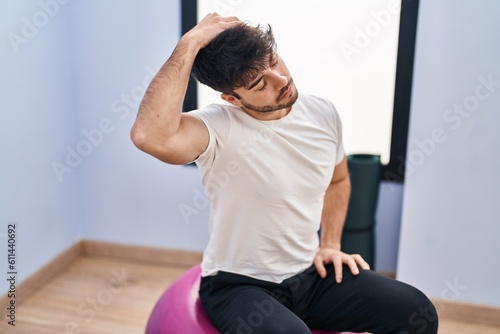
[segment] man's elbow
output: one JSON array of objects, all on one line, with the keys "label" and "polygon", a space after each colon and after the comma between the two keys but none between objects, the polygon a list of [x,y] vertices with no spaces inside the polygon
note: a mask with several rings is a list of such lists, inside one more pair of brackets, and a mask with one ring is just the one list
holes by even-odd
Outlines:
[{"label": "man's elbow", "polygon": [[130,135],[132,141],[135,146],[140,150],[166,163],[173,164],[184,164],[185,162],[177,157],[178,153],[172,146],[167,144],[159,145],[160,140],[158,138],[148,134],[144,131],[139,130],[135,128],[132,128]]},{"label": "man's elbow", "polygon": [[130,137],[134,145],[138,148],[143,151],[147,151],[148,146],[150,146],[149,142],[151,141],[149,139],[145,132],[139,129],[135,126],[131,129],[130,133]]}]

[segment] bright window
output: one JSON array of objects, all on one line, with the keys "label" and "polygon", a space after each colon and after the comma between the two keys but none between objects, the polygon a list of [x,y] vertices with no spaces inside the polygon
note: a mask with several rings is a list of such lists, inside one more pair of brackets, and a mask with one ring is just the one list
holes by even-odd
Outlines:
[{"label": "bright window", "polygon": [[[300,93],[308,93],[328,98],[334,103],[343,121],[344,144],[347,154],[362,153],[381,154],[383,163],[389,162],[398,43],[401,0],[315,0],[301,1],[277,0],[198,0],[198,19],[203,18],[207,13],[215,11],[223,15],[235,15],[243,20],[262,25],[271,24],[275,34],[279,52],[289,68]],[[198,106],[201,107],[211,103],[221,101],[218,93],[203,85],[198,85]]]}]

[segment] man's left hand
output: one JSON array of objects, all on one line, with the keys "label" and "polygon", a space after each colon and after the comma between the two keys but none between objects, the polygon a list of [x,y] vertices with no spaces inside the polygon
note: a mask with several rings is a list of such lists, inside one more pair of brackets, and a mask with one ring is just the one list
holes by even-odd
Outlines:
[{"label": "man's left hand", "polygon": [[342,280],[342,267],[344,264],[349,267],[353,275],[359,275],[359,270],[358,266],[365,270],[369,270],[370,268],[368,263],[358,254],[354,254],[350,255],[343,252],[338,249],[331,247],[324,247],[319,250],[314,260],[315,267],[318,273],[322,278],[326,278],[326,273],[325,264],[333,264],[335,272],[335,278],[337,283],[340,283]]}]

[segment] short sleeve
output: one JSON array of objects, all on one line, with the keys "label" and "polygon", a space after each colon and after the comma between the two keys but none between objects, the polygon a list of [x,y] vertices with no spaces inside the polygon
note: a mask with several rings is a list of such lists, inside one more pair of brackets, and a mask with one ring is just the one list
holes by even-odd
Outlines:
[{"label": "short sleeve", "polygon": [[203,122],[207,128],[209,135],[209,142],[207,147],[204,152],[197,157],[193,162],[197,164],[208,165],[209,167],[212,163],[215,157],[216,138],[214,130],[208,121],[204,117],[202,114],[197,113],[193,112],[193,114],[199,118]]},{"label": "short sleeve", "polygon": [[334,140],[336,141],[336,158],[335,165],[337,165],[344,160],[345,152],[343,143],[342,122],[340,116],[332,102],[326,99],[324,101],[326,102],[330,110],[329,111],[333,119],[331,119],[331,125],[334,136]]},{"label": "short sleeve", "polygon": [[203,108],[191,111],[189,113],[198,117],[206,126],[209,134],[209,142],[207,147],[203,153],[196,159],[194,161],[198,166],[209,167],[213,164],[213,162],[216,157],[218,152],[223,146],[227,136],[229,125],[228,120],[229,120],[226,108],[219,104],[212,104]]},{"label": "short sleeve", "polygon": [[336,150],[336,163],[334,164],[338,165],[344,159],[345,153],[344,147],[343,145],[342,128],[342,124],[341,119],[338,113],[333,105],[335,122],[336,131],[336,135],[338,140]]}]

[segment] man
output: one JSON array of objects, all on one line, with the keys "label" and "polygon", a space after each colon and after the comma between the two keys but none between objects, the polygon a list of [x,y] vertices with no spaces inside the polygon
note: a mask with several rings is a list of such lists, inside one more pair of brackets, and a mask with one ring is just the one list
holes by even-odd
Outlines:
[{"label": "man", "polygon": [[[342,141],[341,122],[335,109],[329,101],[314,96],[300,95],[282,58],[277,54],[272,31],[246,25],[236,18],[209,14],[195,27],[181,38],[173,53],[152,81],[145,95],[131,133],[132,140],[138,148],[167,163],[183,164],[195,161],[200,169],[211,205],[210,238],[203,257],[200,300],[215,326],[223,333],[310,333],[310,328],[327,330],[384,333],[437,333],[437,315],[432,303],[416,288],[372,272],[361,256],[343,253],[340,248],[342,230],[348,205],[350,182]],[[225,104],[214,104],[189,113],[180,113],[190,74],[203,83],[220,92]]]}]

